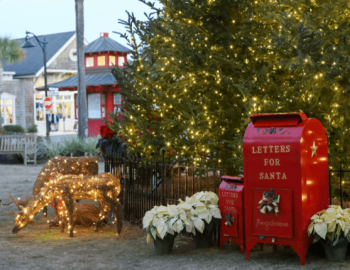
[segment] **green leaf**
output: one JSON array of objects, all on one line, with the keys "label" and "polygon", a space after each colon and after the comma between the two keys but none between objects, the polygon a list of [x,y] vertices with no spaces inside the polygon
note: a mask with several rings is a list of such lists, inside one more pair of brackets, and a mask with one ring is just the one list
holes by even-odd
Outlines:
[{"label": "green leaf", "polygon": [[337,237],[335,241],[334,241],[332,245],[334,246],[339,242],[340,236],[341,235],[337,235]]},{"label": "green leaf", "polygon": [[313,240],[314,243],[320,240],[322,238],[317,234],[315,234],[314,237],[314,242]]}]

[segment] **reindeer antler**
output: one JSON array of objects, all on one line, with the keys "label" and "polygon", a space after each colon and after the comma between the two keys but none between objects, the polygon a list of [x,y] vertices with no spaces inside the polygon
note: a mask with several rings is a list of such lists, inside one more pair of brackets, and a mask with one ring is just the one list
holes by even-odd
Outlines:
[{"label": "reindeer antler", "polygon": [[10,203],[0,203],[0,206],[9,205],[14,203],[12,202],[8,202]]},{"label": "reindeer antler", "polygon": [[[4,195],[6,196],[12,200],[12,201],[17,207],[20,211],[22,210],[20,206],[17,201],[16,201],[12,195],[13,194],[6,194],[8,195]],[[11,204],[10,202],[9,204]]]}]

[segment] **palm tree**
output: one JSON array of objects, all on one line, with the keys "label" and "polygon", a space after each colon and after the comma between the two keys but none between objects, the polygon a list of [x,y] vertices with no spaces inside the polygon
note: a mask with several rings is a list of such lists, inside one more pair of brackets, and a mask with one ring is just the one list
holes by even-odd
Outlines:
[{"label": "palm tree", "polygon": [[87,137],[87,113],[86,90],[85,76],[84,53],[84,0],[75,0],[76,22],[77,49],[78,69],[78,112],[78,137],[83,138]]},{"label": "palm tree", "polygon": [[[20,46],[19,42],[16,40],[11,40],[7,38],[0,38],[0,76],[2,76],[3,67],[1,61],[3,60],[9,63],[19,61],[24,58],[24,51]],[[0,127],[2,127],[1,106],[1,102],[0,105]],[[0,95],[1,93],[1,87],[2,77],[0,77]]]}]

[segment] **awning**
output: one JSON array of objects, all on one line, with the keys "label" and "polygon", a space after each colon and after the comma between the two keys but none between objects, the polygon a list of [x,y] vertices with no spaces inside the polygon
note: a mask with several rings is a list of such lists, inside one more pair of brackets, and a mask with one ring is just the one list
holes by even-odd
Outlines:
[{"label": "awning", "polygon": [[[110,73],[104,73],[106,74],[102,74],[86,75],[85,78],[86,86],[108,85],[112,85],[117,84],[116,80],[112,74]],[[77,89],[78,85],[78,76],[76,75],[65,80],[55,83],[48,85],[48,88],[57,88],[60,90],[73,90]],[[43,87],[36,88],[36,90],[43,90],[45,89],[44,85]]]}]

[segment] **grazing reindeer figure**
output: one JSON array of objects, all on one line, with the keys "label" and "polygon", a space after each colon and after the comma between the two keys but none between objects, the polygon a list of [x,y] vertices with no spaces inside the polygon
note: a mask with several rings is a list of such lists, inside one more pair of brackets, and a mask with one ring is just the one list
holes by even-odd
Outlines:
[{"label": "grazing reindeer figure", "polygon": [[47,184],[28,206],[21,211],[17,216],[15,221],[15,225],[12,232],[16,233],[32,221],[36,213],[39,211],[50,202],[57,198],[63,201],[63,209],[60,213],[61,215],[61,231],[63,232],[66,226],[70,232],[70,237],[73,237],[74,221],[73,217],[74,207],[74,201],[77,200],[100,201],[100,211],[98,220],[96,220],[96,226],[95,230],[97,232],[106,214],[110,211],[114,214],[117,226],[118,235],[122,228],[122,215],[123,208],[119,202],[118,196],[121,190],[120,180],[120,174],[117,176],[109,173],[105,173],[93,176],[63,175],[59,173],[50,176],[49,182]]}]

